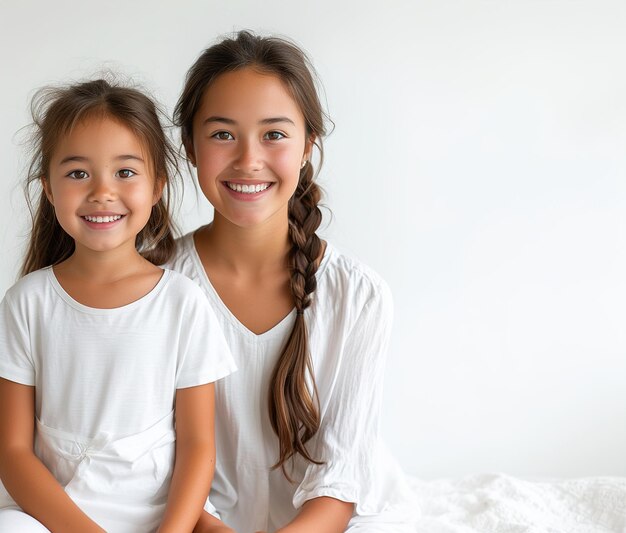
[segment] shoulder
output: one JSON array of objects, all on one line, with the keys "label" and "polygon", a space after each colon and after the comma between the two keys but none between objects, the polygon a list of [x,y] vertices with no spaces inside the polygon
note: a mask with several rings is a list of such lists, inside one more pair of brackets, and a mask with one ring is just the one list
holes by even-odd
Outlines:
[{"label": "shoulder", "polygon": [[194,324],[210,322],[214,322],[216,319],[214,311],[209,301],[201,287],[191,279],[184,275],[167,267],[163,266],[164,271],[168,277],[163,293],[161,305],[165,306],[165,312],[176,315],[179,321],[186,322],[189,328]]},{"label": "shoulder", "polygon": [[5,300],[13,302],[18,302],[26,300],[31,300],[43,294],[50,286],[51,267],[47,267],[42,269],[32,272],[21,278],[11,287],[6,291]]},{"label": "shoulder", "polygon": [[320,273],[309,316],[309,328],[312,354],[317,368],[323,368],[326,374],[340,371],[344,369],[349,372],[364,365],[375,368],[385,360],[387,351],[386,344],[391,333],[393,320],[393,302],[389,286],[381,275],[358,259],[329,246],[327,250],[328,255],[320,266]]},{"label": "shoulder", "polygon": [[28,324],[33,319],[44,316],[55,315],[51,310],[58,298],[53,286],[52,279],[51,266],[28,274],[21,278],[11,287],[7,290],[0,306],[0,314],[3,320],[12,319],[15,323]]},{"label": "shoulder", "polygon": [[204,305],[206,302],[206,298],[200,287],[185,275],[173,269],[169,266],[162,266],[166,276],[164,289],[168,299],[176,299],[189,304],[197,305],[199,304]]},{"label": "shoulder", "polygon": [[316,299],[316,306],[325,312],[348,313],[356,318],[365,309],[375,309],[377,313],[381,313],[391,316],[393,312],[393,303],[392,294],[388,284],[380,274],[357,258],[347,254],[328,244],[324,260],[320,266]]},{"label": "shoulder", "polygon": [[328,254],[326,265],[322,262],[320,270],[322,270],[319,282],[322,286],[326,285],[337,295],[343,295],[361,300],[368,301],[379,298],[391,299],[391,292],[387,283],[380,274],[357,258],[347,254],[328,244],[326,253]]}]

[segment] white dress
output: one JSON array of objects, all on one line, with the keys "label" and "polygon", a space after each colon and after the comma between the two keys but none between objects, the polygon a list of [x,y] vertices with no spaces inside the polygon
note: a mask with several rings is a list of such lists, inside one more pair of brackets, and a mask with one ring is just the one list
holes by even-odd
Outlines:
[{"label": "white dress", "polygon": [[192,233],[177,241],[175,259],[167,266],[188,276],[203,289],[213,306],[239,370],[216,384],[216,426],[217,466],[207,511],[216,509],[222,520],[240,533],[249,533],[259,530],[271,532],[292,520],[303,503],[315,497],[327,496],[355,503],[355,514],[348,529],[349,533],[415,531],[410,525],[413,512],[410,491],[398,466],[388,455],[378,438],[384,367],[392,320],[392,301],[388,286],[377,274],[360,263],[339,253],[329,245],[317,273],[317,288],[310,308],[305,311],[311,353],[321,410],[321,428],[307,446],[314,458],[325,461],[321,466],[307,463],[298,456],[291,475],[295,483],[287,481],[280,469],[271,469],[278,456],[278,442],[268,418],[267,395],[272,371],[294,323],[295,309],[271,330],[258,335],[245,328],[223,303],[209,281],[196,250]]},{"label": "white dress", "polygon": [[[97,309],[80,304],[64,291],[50,267],[26,275],[8,291],[0,305],[0,377],[36,388],[36,417],[35,452],[71,497],[93,520],[110,533],[151,532],[158,527],[165,508],[175,454],[174,403],[177,389],[200,385],[218,380],[236,368],[214,313],[197,286],[176,272],[165,270],[159,282],[147,295],[127,305],[112,309]],[[9,531],[7,523],[35,521],[19,514],[19,508],[0,484],[0,529]],[[25,526],[16,526],[14,531],[31,531]]]}]

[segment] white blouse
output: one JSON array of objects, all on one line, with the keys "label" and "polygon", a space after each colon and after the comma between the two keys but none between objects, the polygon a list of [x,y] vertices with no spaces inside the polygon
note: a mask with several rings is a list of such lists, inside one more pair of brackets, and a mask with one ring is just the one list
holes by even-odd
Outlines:
[{"label": "white blouse", "polygon": [[[319,397],[321,420],[320,431],[306,444],[313,457],[325,463],[321,465],[309,464],[299,456],[294,459],[291,484],[279,469],[272,469],[278,458],[279,446],[268,416],[268,389],[273,369],[295,321],[295,309],[269,331],[258,335],[247,329],[226,307],[209,281],[195,247],[192,233],[178,240],[176,258],[167,266],[186,275],[201,286],[213,306],[239,371],[216,383],[216,428],[217,464],[210,499],[224,522],[238,531],[273,530],[289,522],[303,503],[315,497],[327,496],[355,504],[355,522],[362,516],[369,523],[399,506],[404,490],[397,465],[388,459],[378,441],[379,424],[385,361],[392,322],[393,306],[388,285],[372,270],[328,245],[317,273],[317,287],[310,306],[305,312],[310,350]],[[215,511],[208,503],[207,510]]]}]

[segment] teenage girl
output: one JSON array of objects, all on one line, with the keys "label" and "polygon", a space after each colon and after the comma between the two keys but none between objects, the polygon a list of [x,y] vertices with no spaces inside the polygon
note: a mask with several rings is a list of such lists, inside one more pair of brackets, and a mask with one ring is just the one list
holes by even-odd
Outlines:
[{"label": "teenage girl", "polygon": [[[302,51],[286,40],[260,37],[244,31],[205,50],[191,68],[174,114],[189,161],[196,169],[199,186],[214,208],[213,222],[180,239],[171,267],[187,275],[203,288],[215,310],[240,371],[216,384],[217,467],[208,509],[239,533],[262,531],[287,533],[394,532],[410,531],[401,474],[379,449],[378,436],[384,365],[392,319],[392,304],[388,286],[372,270],[341,253],[315,235],[322,219],[318,205],[320,194],[311,157],[316,146],[321,160],[324,119],[310,67]],[[206,531],[214,519],[205,512],[195,531]]]},{"label": "teenage girl", "polygon": [[35,103],[36,151],[30,170],[29,182],[43,185],[20,281],[8,291],[0,306],[0,479],[0,531],[41,532],[191,532],[200,514],[209,490],[214,464],[214,381],[232,372],[234,365],[218,323],[202,292],[184,276],[155,266],[167,260],[173,248],[170,219],[162,191],[166,188],[174,159],[153,102],[137,90],[115,86],[100,80],[44,92]]}]

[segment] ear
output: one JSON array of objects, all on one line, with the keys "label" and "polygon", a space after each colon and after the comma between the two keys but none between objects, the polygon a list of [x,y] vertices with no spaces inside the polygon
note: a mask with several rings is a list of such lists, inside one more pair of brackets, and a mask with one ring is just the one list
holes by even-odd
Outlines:
[{"label": "ear", "polygon": [[195,152],[192,141],[188,139],[188,141],[184,143],[185,152],[188,159],[192,165],[192,166],[196,167],[196,163]]},{"label": "ear", "polygon": [[316,136],[312,134],[305,142],[305,147],[302,162],[309,161],[310,161],[311,158],[315,140],[316,140]]},{"label": "ear", "polygon": [[40,179],[43,189],[44,192],[49,202],[53,205],[54,205],[53,197],[51,189],[49,180],[47,176],[41,176]]},{"label": "ear", "polygon": [[153,206],[157,204],[161,198],[166,183],[166,179],[163,177],[161,177],[156,180],[154,189],[153,198],[153,202],[152,204]]}]

